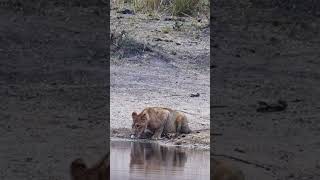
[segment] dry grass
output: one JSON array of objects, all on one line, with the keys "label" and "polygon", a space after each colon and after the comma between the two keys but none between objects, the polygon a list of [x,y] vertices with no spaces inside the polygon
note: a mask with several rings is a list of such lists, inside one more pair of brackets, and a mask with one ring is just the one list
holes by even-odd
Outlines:
[{"label": "dry grass", "polygon": [[200,0],[174,0],[172,3],[172,11],[173,15],[177,15],[179,16],[187,14],[187,15],[191,15],[196,11],[199,4]]},{"label": "dry grass", "polygon": [[128,1],[122,0],[116,0],[116,4],[123,4],[126,2],[132,5],[135,11],[138,11],[146,13],[147,12],[151,12],[153,13],[161,11],[166,12],[172,15],[177,16],[186,16],[184,15],[192,16],[198,13],[209,13],[209,0],[126,0]]},{"label": "dry grass", "polygon": [[132,3],[135,9],[135,10],[142,11],[158,11],[160,7],[161,0],[132,0]]}]

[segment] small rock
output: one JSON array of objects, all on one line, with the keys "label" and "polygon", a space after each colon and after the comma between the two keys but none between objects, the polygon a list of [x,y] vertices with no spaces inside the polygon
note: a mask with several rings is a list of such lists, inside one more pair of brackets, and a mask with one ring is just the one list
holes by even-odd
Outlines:
[{"label": "small rock", "polygon": [[294,176],[294,174],[292,173],[288,175],[288,178],[293,178]]},{"label": "small rock", "polygon": [[112,133],[115,134],[119,133],[118,130],[112,130]]},{"label": "small rock", "polygon": [[177,145],[181,145],[183,143],[180,141],[178,141],[173,144]]},{"label": "small rock", "polygon": [[31,162],[33,160],[31,159],[33,158],[29,157],[24,160],[27,162]]},{"label": "small rock", "polygon": [[166,17],[162,20],[167,21],[173,21],[174,19],[170,17]]},{"label": "small rock", "polygon": [[255,110],[258,112],[271,112],[282,111],[286,109],[287,107],[288,106],[286,101],[282,100],[278,100],[278,102],[276,103],[268,103],[263,101],[259,101],[258,103],[259,107]]},{"label": "small rock", "polygon": [[217,66],[215,65],[210,65],[210,69],[217,68]]},{"label": "small rock", "polygon": [[66,127],[72,129],[76,129],[81,128],[79,126],[75,125],[66,125]]},{"label": "small rock", "polygon": [[275,44],[279,42],[279,40],[277,38],[273,37],[272,37],[268,40],[273,44]]},{"label": "small rock", "polygon": [[78,117],[78,121],[82,121],[86,119],[87,118]]},{"label": "small rock", "polygon": [[128,9],[124,8],[124,9],[117,11],[117,13],[126,14],[132,14],[133,16],[134,12],[135,11]]},{"label": "small rock", "polygon": [[301,102],[303,100],[299,99],[296,99],[292,101],[290,102]]},{"label": "small rock", "polygon": [[191,94],[190,97],[199,97],[201,95],[198,93],[194,94]]},{"label": "small rock", "polygon": [[219,44],[213,44],[212,47],[215,48],[219,48]]},{"label": "small rock", "polygon": [[274,26],[279,26],[279,22],[277,21],[273,21],[272,24]]},{"label": "small rock", "polygon": [[268,167],[264,168],[268,171],[270,171],[272,169]]},{"label": "small rock", "polygon": [[245,153],[245,151],[244,150],[239,148],[235,148],[234,151],[241,153]]}]

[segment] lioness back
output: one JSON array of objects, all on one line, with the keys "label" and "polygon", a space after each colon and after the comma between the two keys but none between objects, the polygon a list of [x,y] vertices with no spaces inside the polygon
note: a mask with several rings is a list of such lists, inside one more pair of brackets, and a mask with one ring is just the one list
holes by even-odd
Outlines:
[{"label": "lioness back", "polygon": [[182,112],[175,110],[173,110],[169,108],[162,108],[169,111],[170,113],[170,115],[165,127],[164,132],[165,133],[185,133],[187,134],[191,132],[191,131],[188,125],[188,121],[186,115]]},{"label": "lioness back", "polygon": [[191,132],[191,131],[188,125],[188,121],[186,115],[182,112],[168,108],[162,107],[151,107],[153,108],[157,111],[165,111],[169,112],[169,117],[166,121],[163,134],[164,133],[185,133],[187,134]]},{"label": "lioness back", "polygon": [[187,118],[184,113],[169,108],[159,107],[147,107],[139,114],[135,112],[132,113],[133,123],[132,127],[134,133],[134,137],[143,137],[147,134],[152,134],[158,137],[160,136],[160,134],[164,135],[168,133],[174,133],[178,134],[183,133],[190,133],[191,131],[189,127]]}]

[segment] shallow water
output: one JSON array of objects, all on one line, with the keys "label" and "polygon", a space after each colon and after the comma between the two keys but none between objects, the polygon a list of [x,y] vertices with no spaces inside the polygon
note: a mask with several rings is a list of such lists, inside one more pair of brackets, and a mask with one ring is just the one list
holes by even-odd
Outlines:
[{"label": "shallow water", "polygon": [[112,140],[111,143],[111,153],[110,162],[111,180],[190,180],[209,180],[210,172],[210,159],[209,161],[210,151],[194,150],[187,149],[185,148],[160,146],[158,143],[126,141]]}]

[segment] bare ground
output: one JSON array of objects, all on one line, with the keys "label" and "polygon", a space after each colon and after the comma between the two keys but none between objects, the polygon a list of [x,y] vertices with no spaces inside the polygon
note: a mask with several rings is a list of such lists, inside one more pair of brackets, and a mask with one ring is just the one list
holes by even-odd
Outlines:
[{"label": "bare ground", "polygon": [[0,160],[0,179],[7,180],[36,179],[69,179],[69,166],[72,160],[82,157],[89,165],[101,158],[109,148],[106,143],[108,128],[106,123],[108,98],[106,94],[107,70],[105,55],[106,55],[105,18],[94,13],[95,8],[63,7],[54,7],[47,9],[46,14],[33,11],[28,13],[27,13],[8,6],[0,8],[0,105]]},{"label": "bare ground", "polygon": [[[307,3],[295,4],[296,9],[277,7],[273,5],[267,6],[268,2],[262,3],[248,3],[251,1],[243,1],[243,4],[231,1],[216,1],[213,6],[212,24],[213,38],[211,43],[212,49],[213,85],[213,106],[211,110],[213,118],[211,129],[221,136],[214,136],[213,148],[211,149],[214,153],[232,156],[254,163],[262,165],[269,168],[261,168],[254,165],[217,156],[214,157],[226,159],[240,167],[245,172],[247,179],[258,179],[262,180],[279,179],[319,179],[320,146],[319,141],[320,134],[319,107],[320,90],[319,57],[320,34],[319,30],[320,24],[320,19],[309,11],[302,10]],[[256,112],[257,102],[263,100],[274,102],[281,98],[288,102],[288,107],[285,111],[264,113]],[[288,2],[282,5],[290,5]]]}]

